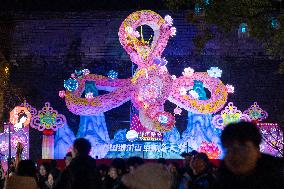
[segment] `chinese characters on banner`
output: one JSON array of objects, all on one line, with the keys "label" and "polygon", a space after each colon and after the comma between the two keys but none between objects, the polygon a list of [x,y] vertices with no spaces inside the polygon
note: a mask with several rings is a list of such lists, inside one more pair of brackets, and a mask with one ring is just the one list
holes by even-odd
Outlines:
[{"label": "chinese characters on banner", "polygon": [[185,144],[181,143],[182,144],[170,143],[166,143],[148,144],[137,144],[133,143],[125,144],[121,143],[123,144],[110,144],[108,145],[110,153],[111,152],[161,152],[166,153],[170,152],[179,153],[186,151],[187,146],[186,142]]}]

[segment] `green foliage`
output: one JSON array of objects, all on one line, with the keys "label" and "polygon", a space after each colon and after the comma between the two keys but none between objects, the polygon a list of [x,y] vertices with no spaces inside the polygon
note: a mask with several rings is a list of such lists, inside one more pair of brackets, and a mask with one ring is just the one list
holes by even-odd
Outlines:
[{"label": "green foliage", "polygon": [[[250,36],[255,38],[262,42],[268,53],[275,58],[280,59],[284,61],[284,16],[280,1],[266,0],[209,0],[209,4],[205,4],[205,0],[194,0],[190,1],[186,0],[165,0],[165,4],[172,10],[177,10],[181,8],[187,7],[193,10],[188,15],[188,20],[196,25],[199,30],[194,40],[193,41],[198,50],[202,49],[208,40],[214,38],[213,33],[210,33],[209,26],[213,25],[217,26],[218,32],[225,34],[236,31],[241,23],[247,23]],[[273,17],[277,19],[279,24],[279,28],[272,28],[271,24],[271,20]],[[194,5],[197,4],[202,8],[202,13],[197,15],[194,11]],[[280,68],[279,73],[283,73],[283,61]]]}]

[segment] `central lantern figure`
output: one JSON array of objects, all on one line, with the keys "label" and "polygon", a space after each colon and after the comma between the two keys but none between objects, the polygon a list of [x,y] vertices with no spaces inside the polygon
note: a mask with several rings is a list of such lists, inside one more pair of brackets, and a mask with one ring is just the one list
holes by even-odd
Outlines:
[{"label": "central lantern figure", "polygon": [[[164,19],[155,12],[147,10],[135,12],[128,16],[120,26],[118,34],[120,42],[123,47],[129,55],[132,62],[139,66],[132,78],[128,79],[122,79],[110,78],[99,75],[89,74],[88,70],[82,70],[82,74],[72,74],[70,79],[65,82],[67,92],[62,91],[61,96],[65,96],[66,105],[71,112],[78,115],[85,115],[89,116],[98,114],[119,106],[131,99],[135,108],[139,110],[139,118],[142,126],[152,131],[164,132],[171,131],[175,123],[175,118],[173,114],[164,111],[164,102],[168,100],[185,109],[194,113],[208,114],[217,112],[223,107],[227,100],[227,88],[219,78],[222,72],[213,68],[206,72],[195,73],[192,68],[186,68],[182,76],[178,78],[170,75],[166,67],[167,61],[165,58],[161,57],[164,50],[170,37],[174,36],[176,32],[176,28],[172,27],[173,21],[171,17],[167,15]],[[85,83],[90,81],[94,82],[98,90],[105,90],[110,92],[108,94],[86,98],[81,97],[85,89]],[[154,32],[153,40],[151,44],[145,41],[135,29],[142,25],[146,25],[152,28]],[[211,98],[198,98],[203,89],[195,90],[197,84],[201,85],[207,88],[211,94]],[[68,85],[72,79],[72,86]]]}]

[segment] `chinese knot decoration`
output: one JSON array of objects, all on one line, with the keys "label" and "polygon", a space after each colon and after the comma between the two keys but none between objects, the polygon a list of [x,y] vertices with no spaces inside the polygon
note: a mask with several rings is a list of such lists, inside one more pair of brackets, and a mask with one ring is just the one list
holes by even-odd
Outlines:
[{"label": "chinese knot decoration", "polygon": [[[149,10],[144,10],[132,13],[121,24],[118,34],[121,45],[129,55],[132,62],[139,66],[132,78],[126,79],[118,79],[114,77],[109,78],[104,76],[92,74],[84,74],[76,78],[76,73],[71,75],[70,82],[65,82],[65,101],[68,108],[72,113],[79,115],[95,115],[99,113],[104,112],[119,106],[128,101],[131,100],[135,108],[139,110],[139,119],[142,125],[151,131],[162,132],[171,131],[175,123],[175,119],[174,114],[164,111],[164,104],[167,99],[179,107],[191,112],[207,114],[217,112],[223,107],[227,100],[228,93],[226,87],[219,78],[222,72],[220,69],[215,68],[209,72],[194,72],[194,70],[188,68],[180,78],[173,78],[169,73],[166,66],[168,62],[162,55],[169,39],[175,35],[177,29],[173,26],[173,20],[168,14],[164,19],[158,14]],[[98,88],[110,92],[107,94],[96,96],[90,99],[81,97],[85,89],[85,83],[93,80]],[[197,81],[205,85],[211,94],[210,98],[199,99],[187,94],[193,87]],[[152,44],[140,38],[140,33],[135,29],[143,25],[148,25],[153,29],[154,33]],[[185,88],[185,93],[180,94],[180,88]]]},{"label": "chinese knot decoration", "polygon": [[229,102],[225,109],[221,111],[221,114],[218,114],[214,116],[212,122],[215,127],[219,129],[224,129],[225,126],[231,123],[236,123],[242,121],[251,121],[250,117],[246,114],[244,114],[239,110],[238,110],[236,106],[233,105],[233,102]]},{"label": "chinese knot decoration", "polygon": [[31,122],[31,127],[44,132],[44,134],[49,135],[53,134],[53,131],[56,131],[58,128],[63,127],[66,122],[66,119],[64,115],[60,114],[55,110],[51,107],[49,102],[46,102],[44,108],[43,106],[42,110],[38,111],[37,115],[34,115]]},{"label": "chinese knot decoration", "polygon": [[252,121],[258,121],[256,122],[262,121],[268,117],[268,113],[262,109],[261,109],[257,103],[258,102],[254,102],[254,103],[249,109],[244,111],[243,113],[247,115],[251,118]]}]

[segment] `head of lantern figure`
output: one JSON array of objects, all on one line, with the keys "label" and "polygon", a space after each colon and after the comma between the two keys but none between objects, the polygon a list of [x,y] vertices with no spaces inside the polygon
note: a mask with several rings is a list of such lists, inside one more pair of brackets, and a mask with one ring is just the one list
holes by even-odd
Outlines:
[{"label": "head of lantern figure", "polygon": [[17,123],[14,125],[15,130],[18,131],[16,130],[20,129],[24,127],[24,124],[28,118],[28,117],[24,111],[22,110],[20,113],[19,111]]},{"label": "head of lantern figure", "polygon": [[24,124],[28,117],[27,117],[26,113],[22,110],[18,115],[18,123],[20,124]]}]

